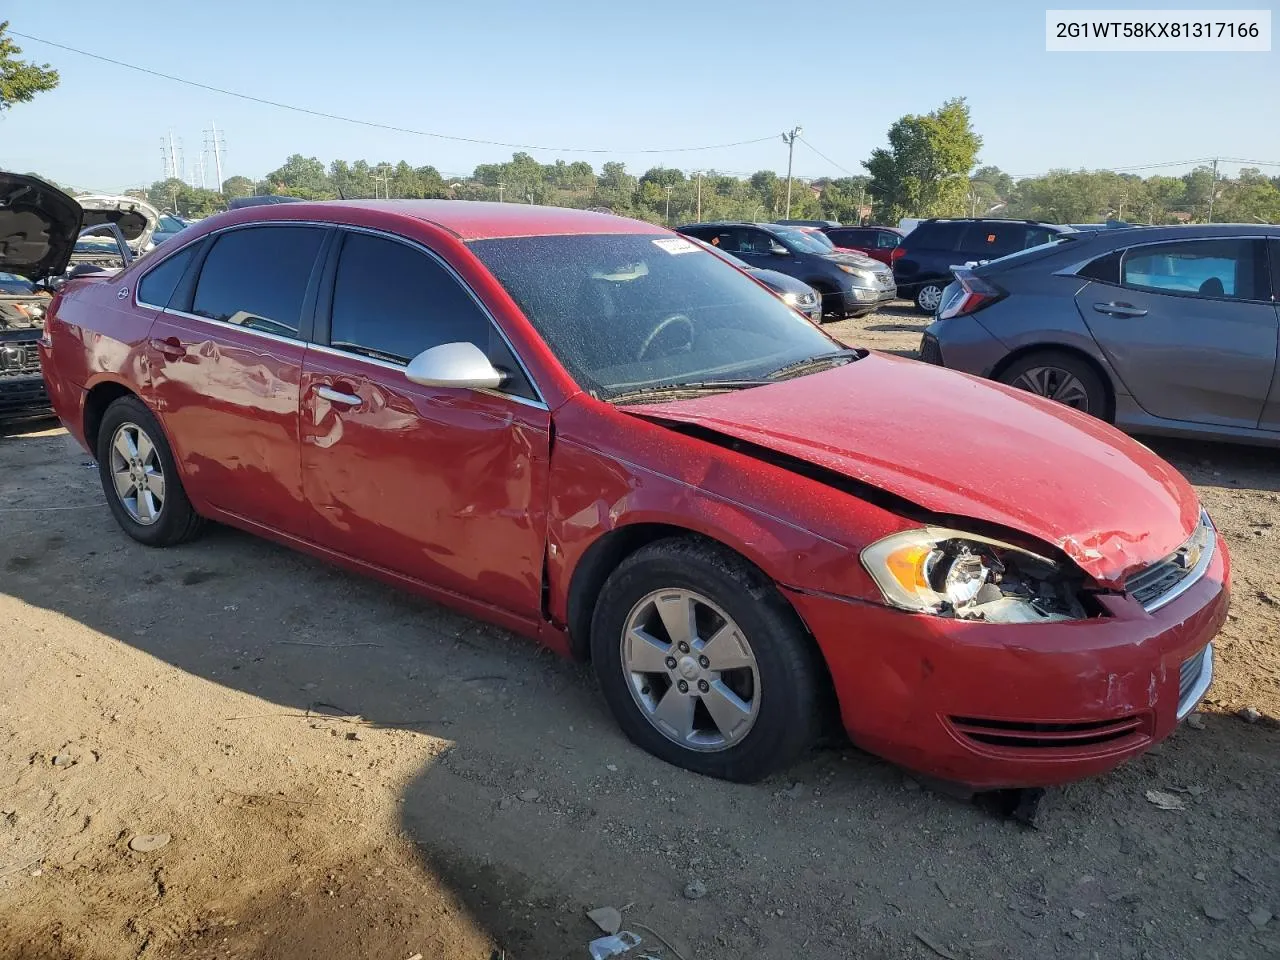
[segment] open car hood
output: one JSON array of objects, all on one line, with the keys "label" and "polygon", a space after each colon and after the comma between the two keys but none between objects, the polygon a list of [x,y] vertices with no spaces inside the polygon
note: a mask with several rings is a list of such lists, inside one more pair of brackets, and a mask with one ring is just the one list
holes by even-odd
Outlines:
[{"label": "open car hood", "polygon": [[75,198],[84,210],[83,226],[87,228],[106,223],[115,223],[120,229],[131,249],[138,253],[142,252],[150,242],[159,224],[160,212],[150,204],[136,198],[127,196],[86,195]]},{"label": "open car hood", "polygon": [[821,468],[855,495],[880,492],[891,495],[887,508],[906,515],[926,513],[929,520],[956,518],[950,525],[963,528],[966,518],[1012,530],[1057,548],[1100,584],[1119,588],[1130,574],[1173,553],[1197,528],[1200,507],[1194,491],[1180,474],[1143,445],[1096,419],[1012,388],[929,365],[873,353],[844,366],[766,386],[677,401],[630,405],[627,412],[731,447],[737,439],[775,462],[800,461]]},{"label": "open car hood", "polygon": [[73,198],[36,177],[0,172],[0,272],[16,274],[35,281],[60,274],[66,269],[81,226],[83,211]]}]

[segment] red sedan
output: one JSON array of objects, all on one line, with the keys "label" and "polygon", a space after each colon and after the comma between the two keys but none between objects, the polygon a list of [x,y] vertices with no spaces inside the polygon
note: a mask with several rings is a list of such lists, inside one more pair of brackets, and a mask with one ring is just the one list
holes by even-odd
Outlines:
[{"label": "red sedan", "polygon": [[671,763],[717,777],[752,781],[792,761],[813,742],[833,701],[854,743],[921,773],[978,787],[1046,785],[1102,772],[1165,738],[1202,697],[1211,679],[1211,641],[1227,614],[1228,553],[1185,479],[1146,448],[1095,419],[1026,393],[923,364],[841,346],[749,277],[667,230],[610,215],[514,204],[355,201],[252,207],[209,218],[116,276],[70,282],[53,303],[41,353],[51,397],[66,428],[96,457],[111,511],[127,535],[158,548],[194,538],[207,519],[233,525],[401,586],[533,638],[563,655],[592,659],[607,703],[630,739]]}]

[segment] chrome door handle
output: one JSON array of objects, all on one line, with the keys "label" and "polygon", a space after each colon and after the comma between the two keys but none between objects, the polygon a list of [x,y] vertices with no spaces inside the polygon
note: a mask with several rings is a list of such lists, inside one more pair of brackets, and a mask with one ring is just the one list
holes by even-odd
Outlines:
[{"label": "chrome door handle", "polygon": [[341,392],[325,386],[321,386],[316,389],[317,395],[331,402],[353,407],[359,405],[363,401],[357,396]]}]

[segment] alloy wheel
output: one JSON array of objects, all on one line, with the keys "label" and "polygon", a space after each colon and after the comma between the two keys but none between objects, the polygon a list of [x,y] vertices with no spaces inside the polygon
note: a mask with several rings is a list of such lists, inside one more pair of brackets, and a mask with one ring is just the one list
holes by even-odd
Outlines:
[{"label": "alloy wheel", "polygon": [[155,444],[143,428],[131,422],[125,422],[118,427],[112,438],[110,460],[110,471],[116,495],[131,519],[142,526],[149,526],[159,519],[165,499],[165,478],[162,463]]},{"label": "alloy wheel", "polygon": [[747,639],[735,622],[708,598],[687,589],[668,589],[651,593],[640,600],[629,613],[621,640],[621,659],[632,697],[646,719],[667,738],[688,749],[709,753],[730,748],[747,736],[759,715],[760,686],[758,665]]},{"label": "alloy wheel", "polygon": [[1090,412],[1089,396],[1086,388],[1079,378],[1070,372],[1061,368],[1052,366],[1038,366],[1029,368],[1012,381],[1011,385],[1087,413]]}]

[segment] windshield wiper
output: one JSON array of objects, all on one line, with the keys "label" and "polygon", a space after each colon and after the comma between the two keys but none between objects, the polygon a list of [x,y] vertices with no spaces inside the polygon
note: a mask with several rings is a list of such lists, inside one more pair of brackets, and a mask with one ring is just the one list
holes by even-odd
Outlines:
[{"label": "windshield wiper", "polygon": [[614,396],[608,399],[614,403],[650,399],[657,399],[664,396],[689,392],[725,391],[770,385],[773,380],[739,379],[725,379],[650,386]]},{"label": "windshield wiper", "polygon": [[815,369],[834,366],[842,362],[849,362],[860,358],[861,354],[859,350],[852,348],[818,355],[785,365],[769,374],[770,379],[774,380],[781,379],[804,372],[811,372]]}]

